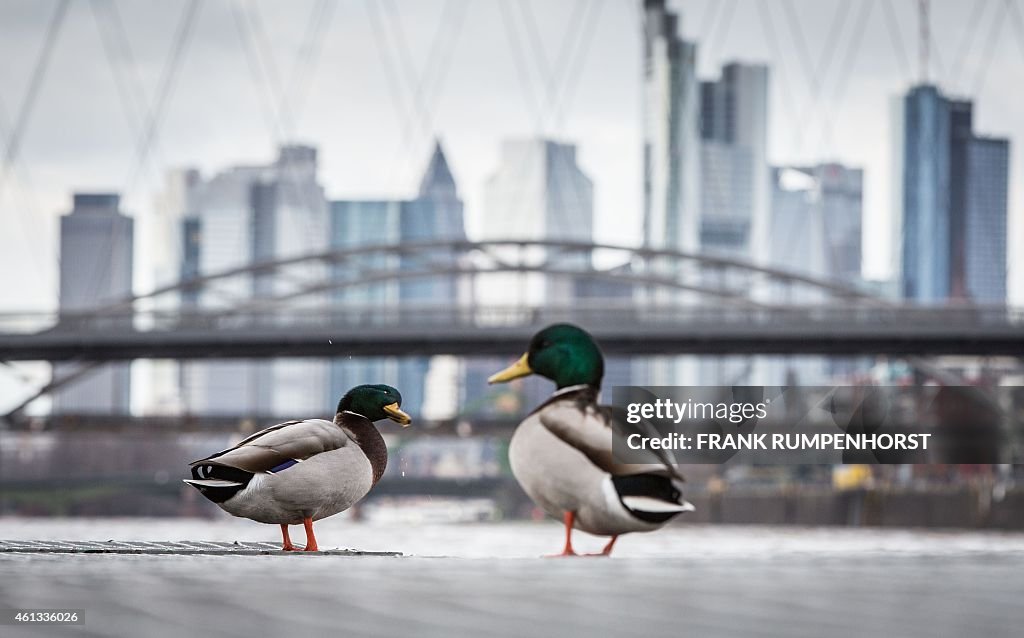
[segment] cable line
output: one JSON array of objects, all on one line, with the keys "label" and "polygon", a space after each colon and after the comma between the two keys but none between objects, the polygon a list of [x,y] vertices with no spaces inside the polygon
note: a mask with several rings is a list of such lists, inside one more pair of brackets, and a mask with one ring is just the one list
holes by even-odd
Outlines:
[{"label": "cable line", "polygon": [[978,69],[975,74],[975,81],[970,94],[976,96],[980,95],[983,89],[991,63],[995,48],[1001,34],[1003,24],[1006,20],[1006,16],[1009,8],[1006,3],[1000,3],[996,9],[994,15],[985,43],[988,47],[983,50],[979,59],[979,64]]},{"label": "cable line", "polygon": [[553,125],[558,129],[562,128],[573,98],[581,82],[583,65],[589,57],[589,52],[596,33],[596,25],[604,5],[604,0],[595,0],[588,5],[590,9],[585,20],[581,36],[578,40],[574,62],[568,71],[567,80],[561,85],[562,89],[561,94],[555,97],[556,106]]},{"label": "cable line", "polygon": [[892,4],[894,0],[882,0],[883,12],[885,19],[886,28],[893,51],[902,68],[905,82],[909,82],[912,76],[912,72],[908,53],[904,45],[902,31],[896,14]]},{"label": "cable line", "polygon": [[839,68],[838,80],[834,87],[832,102],[834,106],[833,109],[826,109],[823,120],[822,143],[823,156],[829,156],[833,154],[834,109],[841,103],[847,87],[850,81],[853,64],[861,55],[863,38],[871,11],[874,5],[874,0],[863,0],[859,5],[860,10],[855,19],[851,38],[848,42],[844,57]]},{"label": "cable line", "polygon": [[991,3],[987,0],[976,0],[972,5],[973,9],[969,20],[965,26],[963,35],[954,57],[950,73],[949,80],[952,86],[956,87],[960,86],[959,82],[961,71],[966,65],[966,60],[972,48],[976,33],[980,30],[981,19],[987,7]]},{"label": "cable line", "polygon": [[185,6],[176,31],[168,60],[164,67],[155,97],[144,123],[143,132],[138,144],[133,173],[126,192],[133,189],[144,168],[168,102],[172,95],[181,61],[189,43],[194,25],[201,5],[200,0],[189,0]]},{"label": "cable line", "polygon": [[[133,191],[143,174],[156,139],[160,124],[168,102],[172,95],[178,70],[189,42],[192,30],[200,8],[200,0],[190,0],[183,9],[173,39],[171,48],[161,74],[154,99],[144,117],[140,131],[134,160],[122,192],[125,196]],[[116,230],[113,224],[100,250],[100,254],[108,254],[113,248]],[[101,264],[97,260],[88,278],[91,290],[97,289],[98,280],[102,273]]]},{"label": "cable line", "polygon": [[41,50],[31,73],[27,90],[12,126],[0,169],[0,199],[3,194],[11,168],[18,156],[22,140],[27,129],[41,87],[45,79],[54,48],[66,16],[69,3],[68,0],[58,0],[53,14],[48,24]]}]

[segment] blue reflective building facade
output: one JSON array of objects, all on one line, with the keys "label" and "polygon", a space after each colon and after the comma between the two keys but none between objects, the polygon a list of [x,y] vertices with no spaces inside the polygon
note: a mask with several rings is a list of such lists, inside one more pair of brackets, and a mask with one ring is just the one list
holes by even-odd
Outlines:
[{"label": "blue reflective building facade", "polygon": [[1005,303],[1007,292],[1007,222],[1010,143],[1006,139],[974,138],[968,148],[968,171],[964,243],[965,257],[965,282],[968,296],[973,300],[982,303]]},{"label": "blue reflective building facade", "polygon": [[950,145],[950,126],[949,103],[934,86],[919,86],[911,90],[904,100],[904,178],[902,256],[902,285],[904,298],[918,302],[936,302],[948,299],[950,291]]},{"label": "blue reflective building facade", "polygon": [[1006,298],[1006,256],[1009,141],[978,137],[973,130],[973,106],[970,101],[949,99],[934,86],[922,85],[913,88],[904,98],[903,165],[902,293],[907,300],[919,303],[942,303],[952,300],[979,303],[1004,303]]}]

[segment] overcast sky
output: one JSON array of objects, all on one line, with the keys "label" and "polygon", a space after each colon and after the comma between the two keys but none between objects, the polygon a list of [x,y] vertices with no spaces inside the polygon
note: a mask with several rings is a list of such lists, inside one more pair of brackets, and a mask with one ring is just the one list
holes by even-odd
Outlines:
[{"label": "overcast sky", "polygon": [[[480,225],[483,181],[496,165],[501,138],[542,133],[579,144],[580,163],[596,184],[596,240],[637,244],[641,226],[641,56],[639,0],[529,0],[526,6],[497,0],[392,0],[371,4],[363,0],[234,3],[228,0],[201,1],[144,163],[138,163],[143,113],[153,101],[188,0],[136,2],[71,0],[32,108],[23,119],[13,169],[0,177],[0,271],[3,309],[54,307],[56,300],[56,218],[68,210],[72,191],[96,189],[125,191],[124,210],[144,221],[166,169],[194,165],[208,174],[235,163],[268,163],[282,138],[314,144],[320,151],[322,180],[330,197],[408,196],[415,186],[435,133],[442,139],[467,207],[470,234]],[[887,233],[890,211],[890,113],[892,100],[918,78],[916,0],[861,0],[857,2],[781,0],[674,1],[686,36],[699,42],[699,71],[710,78],[725,60],[764,62],[771,66],[769,149],[774,164],[837,160],[864,167],[866,175],[866,271],[884,277],[892,266]],[[1024,75],[1024,2],[1016,0],[1016,13],[1005,0],[937,0],[932,3],[933,77],[947,92],[974,97],[977,131],[1015,139],[1012,151],[1011,236],[1024,237],[1021,211],[1024,132],[1020,89]],[[20,113],[57,0],[5,0],[0,8],[0,147],[4,149]],[[283,86],[304,97],[289,102],[284,123],[274,124],[268,95]],[[1018,303],[1024,278],[1017,251],[1010,249],[1012,285]],[[127,33],[127,47],[117,37],[116,14]],[[257,56],[274,70],[258,78]],[[322,37],[305,37],[313,23]],[[300,56],[316,64],[295,64]]]}]

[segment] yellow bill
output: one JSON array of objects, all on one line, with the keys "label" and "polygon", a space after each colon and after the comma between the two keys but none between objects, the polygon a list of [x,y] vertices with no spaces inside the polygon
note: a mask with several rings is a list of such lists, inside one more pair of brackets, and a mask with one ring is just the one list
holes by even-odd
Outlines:
[{"label": "yellow bill", "polygon": [[522,355],[522,357],[509,367],[489,377],[488,382],[490,384],[506,382],[514,379],[531,375],[533,371],[530,367],[528,361],[528,353]]},{"label": "yellow bill", "polygon": [[411,424],[412,420],[408,414],[401,410],[397,402],[383,407],[384,412],[387,414],[389,419],[398,423],[405,427]]}]

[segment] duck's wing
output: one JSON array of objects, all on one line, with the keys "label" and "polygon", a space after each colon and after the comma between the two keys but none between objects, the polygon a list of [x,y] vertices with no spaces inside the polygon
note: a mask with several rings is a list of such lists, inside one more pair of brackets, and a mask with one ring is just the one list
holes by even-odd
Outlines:
[{"label": "duck's wing", "polygon": [[625,449],[627,437],[632,431],[625,418],[625,413],[613,407],[566,402],[549,405],[539,413],[541,423],[557,437],[582,453],[596,466],[614,476],[621,476],[642,473],[655,473],[684,481],[682,474],[675,467],[675,458],[667,450],[639,450],[631,452],[643,459],[642,463],[623,463],[615,461],[613,451],[614,447]]},{"label": "duck's wing", "polygon": [[235,446],[191,463],[191,467],[210,465],[233,468],[252,473],[279,471],[316,455],[356,444],[341,427],[332,422],[320,419],[311,419],[299,421],[292,421],[271,426],[248,437]]},{"label": "duck's wing", "polygon": [[[634,469],[645,468],[649,472],[659,472],[665,475],[686,482],[678,467],[679,462],[672,449],[654,449],[634,450],[630,449],[630,456],[644,460],[639,464],[626,465]],[[661,438],[665,436],[646,421],[635,424],[629,424],[626,410],[618,406],[600,406],[609,413],[609,420],[618,444],[625,447],[629,436],[635,434],[650,438]]]},{"label": "duck's wing", "polygon": [[674,465],[674,458],[660,450],[652,450],[643,454],[644,463],[618,463],[614,460],[613,445],[626,446],[626,437],[632,432],[624,418],[618,420],[614,409],[592,403],[584,404],[563,402],[545,408],[540,414],[540,422],[558,438],[582,453],[595,465],[610,475],[611,484],[622,506],[635,518],[650,524],[662,524],[680,513],[693,510],[694,506],[683,498],[683,477]]},{"label": "duck's wing", "polygon": [[595,465],[607,472],[614,473],[615,463],[613,457],[613,431],[603,414],[589,406],[568,402],[562,402],[547,406],[537,414],[543,426],[562,441],[582,453]]}]

